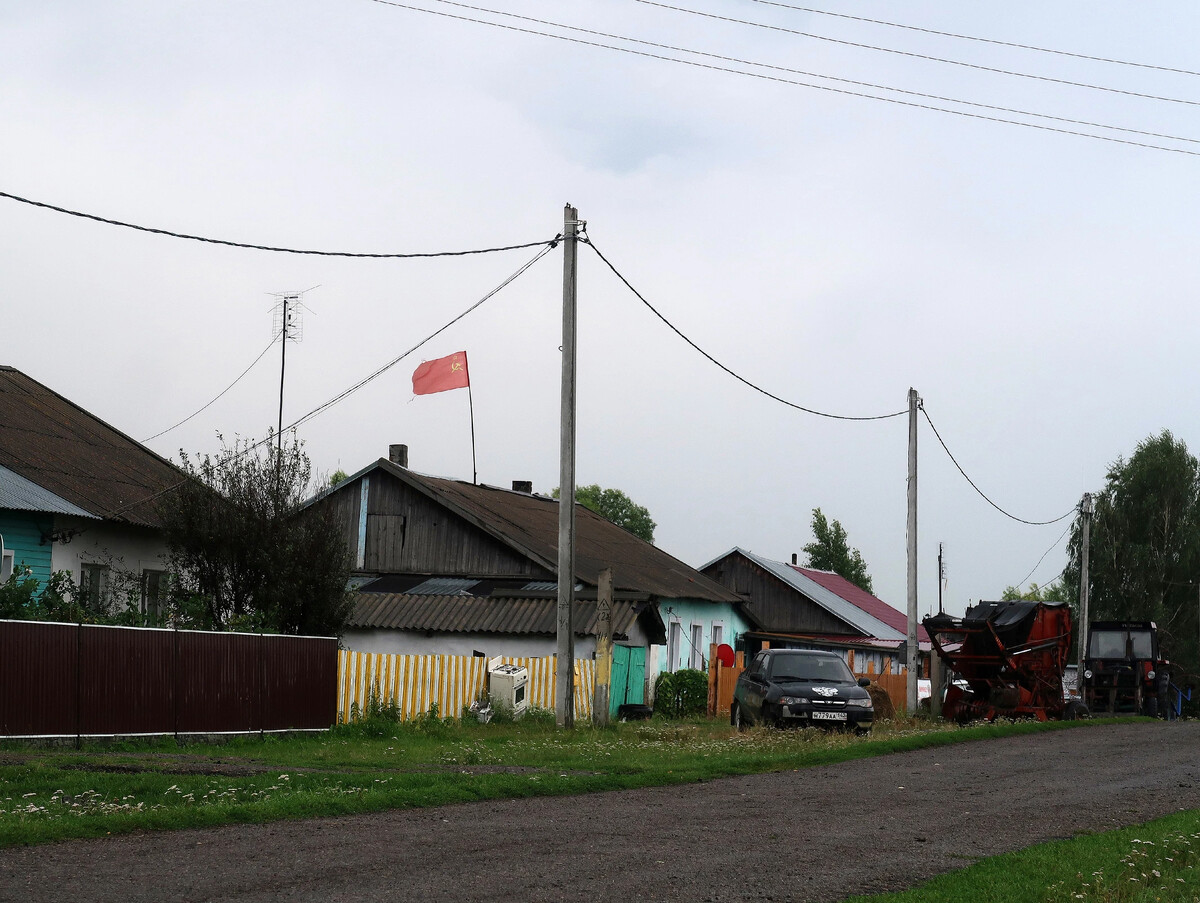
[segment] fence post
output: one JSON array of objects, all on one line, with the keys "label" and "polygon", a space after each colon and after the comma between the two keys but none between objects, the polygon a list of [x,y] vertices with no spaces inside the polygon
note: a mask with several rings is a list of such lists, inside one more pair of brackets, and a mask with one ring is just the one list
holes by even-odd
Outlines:
[{"label": "fence post", "polygon": [[81,749],[81,729],[82,707],[81,693],[82,677],[82,619],[76,624],[77,642],[76,673],[76,749]]},{"label": "fence post", "polygon": [[717,712],[720,688],[720,663],[717,657],[717,643],[710,643],[708,663],[708,686],[707,717],[714,718]]}]

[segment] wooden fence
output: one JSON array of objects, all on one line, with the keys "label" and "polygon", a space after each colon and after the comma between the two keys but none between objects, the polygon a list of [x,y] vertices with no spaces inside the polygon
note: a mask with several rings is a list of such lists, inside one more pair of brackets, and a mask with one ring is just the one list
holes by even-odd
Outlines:
[{"label": "wooden fence", "polygon": [[[401,720],[409,720],[429,713],[435,706],[440,717],[459,718],[464,709],[483,694],[487,686],[487,658],[478,656],[369,653],[343,649],[339,651],[338,690],[338,722],[350,721],[353,713],[366,711],[372,695],[383,705],[396,704]],[[502,662],[525,667],[529,673],[527,695],[529,706],[550,710],[555,709],[556,657],[506,657]],[[595,671],[594,660],[575,660],[575,718],[591,718]]]}]

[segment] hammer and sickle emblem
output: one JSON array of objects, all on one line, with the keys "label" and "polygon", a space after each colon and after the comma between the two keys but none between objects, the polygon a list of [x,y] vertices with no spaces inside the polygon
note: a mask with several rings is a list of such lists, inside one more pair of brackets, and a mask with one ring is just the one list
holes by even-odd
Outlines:
[{"label": "hammer and sickle emblem", "polygon": [[451,365],[451,371],[454,372],[462,370],[462,364],[458,360],[454,360]]}]

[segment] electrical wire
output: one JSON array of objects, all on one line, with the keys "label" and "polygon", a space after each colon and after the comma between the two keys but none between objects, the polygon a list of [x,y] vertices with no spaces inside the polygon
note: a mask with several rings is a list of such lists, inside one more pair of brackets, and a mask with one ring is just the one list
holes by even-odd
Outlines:
[{"label": "electrical wire", "polygon": [[775,0],[750,0],[762,5],[861,22],[934,35],[1050,54],[1085,60],[1193,76],[1200,75],[1200,72],[1179,68],[1117,59],[983,37],[968,35],[853,15],[782,3]]},{"label": "electrical wire", "polygon": [[143,445],[172,431],[197,416],[217,401],[235,386],[241,379],[247,375],[250,371],[274,345],[276,340],[280,336],[274,336],[271,341],[246,369],[231,383],[215,397],[196,411],[173,425],[141,441]]},{"label": "electrical wire", "polygon": [[[1033,575],[1046,557],[1058,545],[1071,529],[1074,525],[1073,520],[1064,530],[1049,548],[1045,551],[1031,570],[1021,581],[1014,585],[1019,591]],[[1052,584],[1057,577],[1046,586]],[[1078,511],[1078,507],[1074,510]]]},{"label": "electrical wire", "polygon": [[433,252],[379,253],[301,249],[246,243],[182,233],[159,228],[149,227],[78,211],[0,191],[0,197],[21,203],[92,221],[153,234],[229,247],[291,254],[330,257],[392,259],[450,257],[474,255],[522,249],[552,244],[547,240],[497,247],[466,250]]},{"label": "electrical wire", "polygon": [[1004,69],[908,51],[840,39],[773,25],[745,20],[663,3],[658,0],[635,0],[639,3],[668,10],[706,18],[799,36],[846,46],[892,54],[998,74],[1153,100],[1179,104],[1200,106],[1200,101],[1151,94],[1047,76]]},{"label": "electrical wire", "polygon": [[439,17],[481,25],[508,31],[624,53],[645,58],[788,85],[873,100],[900,106],[980,120],[1142,148],[1199,157],[1200,151],[1172,147],[1108,135],[1102,135],[1070,129],[959,110],[831,86],[811,83],[763,73],[751,72],[704,62],[683,59],[631,48],[618,46],[512,25],[431,9],[391,0],[370,0],[379,4]]},{"label": "electrical wire", "polygon": [[[543,257],[557,246],[561,235],[540,249],[537,254],[477,301],[407,350],[363,379],[284,427],[284,431],[294,430],[357,391],[477,309],[522,275]],[[189,478],[185,478],[143,498],[132,501],[110,511],[104,515],[106,519],[113,519],[130,508],[152,502],[185,484]],[[227,466],[260,447],[274,441],[276,437],[272,435],[249,444],[220,463],[218,467]]]},{"label": "electrical wire", "polygon": [[[815,78],[877,90],[887,91],[908,96],[1069,124],[1104,129],[1149,137],[1189,143],[1200,143],[1200,139],[1179,136],[1042,113],[915,91],[755,61],[620,35],[463,3],[452,0],[432,0],[441,4],[533,23],[569,31],[665,50],[801,76]],[[385,0],[374,0],[384,5],[395,5]]]},{"label": "electrical wire", "polygon": [[533,257],[512,274],[468,308],[416,344],[376,370],[358,383],[345,390],[290,424],[287,429],[294,429],[346,398],[366,385],[485,303],[522,275],[555,247],[558,239],[544,247]]},{"label": "electrical wire", "polygon": [[1071,510],[1060,516],[1050,520],[1042,521],[1027,520],[1012,514],[1000,506],[984,493],[965,471],[951,452],[927,413],[923,403],[919,405],[921,411],[938,441],[954,465],[971,486],[987,503],[1010,519],[1027,525],[1036,526],[1048,525],[1057,523],[1073,515],[1077,511],[1077,506],[1073,506]]},{"label": "electrical wire", "polygon": [[656,316],[681,339],[710,362],[726,373],[753,390],[769,398],[786,406],[803,412],[830,419],[849,421],[871,421],[888,419],[906,414],[907,409],[888,414],[869,416],[852,416],[829,413],[803,406],[785,399],[765,389],[742,376],[704,350],[672,323],[656,308],[626,279],[594,244],[591,239],[586,237],[581,240],[588,244],[596,254],[628,289]]}]

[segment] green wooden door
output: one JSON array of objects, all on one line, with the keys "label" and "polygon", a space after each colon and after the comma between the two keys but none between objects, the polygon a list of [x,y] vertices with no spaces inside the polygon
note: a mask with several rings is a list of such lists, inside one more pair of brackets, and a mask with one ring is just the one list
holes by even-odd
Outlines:
[{"label": "green wooden door", "polygon": [[620,706],[624,704],[643,704],[645,700],[645,671],[646,651],[645,647],[636,647],[613,645],[613,658],[612,681],[610,692],[610,715],[616,717]]}]

